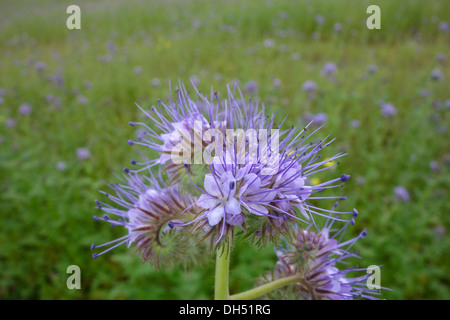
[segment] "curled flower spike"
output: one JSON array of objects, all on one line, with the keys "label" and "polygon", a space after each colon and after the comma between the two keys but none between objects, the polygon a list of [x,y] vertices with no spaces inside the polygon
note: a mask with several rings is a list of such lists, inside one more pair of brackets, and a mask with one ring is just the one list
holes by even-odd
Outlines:
[{"label": "curled flower spike", "polygon": [[[285,245],[279,247],[276,251],[278,259],[275,270],[263,277],[260,281],[265,282],[289,276],[299,275],[299,282],[275,292],[271,293],[267,297],[277,299],[281,298],[315,300],[342,300],[363,298],[376,299],[376,295],[380,294],[379,290],[367,288],[367,280],[371,273],[364,272],[361,276],[349,277],[350,273],[367,271],[364,269],[356,267],[344,267],[349,264],[345,260],[354,257],[359,258],[358,253],[350,251],[353,245],[368,233],[364,230],[356,237],[346,241],[341,241],[350,223],[346,222],[340,229],[333,229],[334,220],[328,219],[321,231],[311,231],[312,226],[305,229],[298,227],[294,229],[292,238],[286,241]],[[355,209],[353,216],[355,219],[358,213]],[[387,289],[381,287],[377,289]]]},{"label": "curled flower spike", "polygon": [[158,268],[163,263],[171,265],[183,260],[193,259],[195,246],[186,236],[187,230],[173,226],[175,222],[185,221],[193,218],[196,208],[192,197],[188,195],[182,195],[176,186],[166,187],[151,174],[149,178],[133,174],[127,174],[126,179],[122,179],[123,184],[109,185],[114,190],[115,195],[104,194],[121,209],[116,208],[104,202],[96,201],[97,207],[107,213],[100,217],[93,217],[97,220],[102,220],[114,226],[123,226],[128,234],[115,240],[98,245],[92,244],[91,251],[98,248],[109,247],[100,253],[94,253],[93,257],[95,258],[123,244],[136,247],[144,262],[148,260]]}]

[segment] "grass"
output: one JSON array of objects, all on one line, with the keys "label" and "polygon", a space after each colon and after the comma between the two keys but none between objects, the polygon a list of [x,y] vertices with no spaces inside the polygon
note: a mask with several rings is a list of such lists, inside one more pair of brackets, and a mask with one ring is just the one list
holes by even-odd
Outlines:
[{"label": "grass", "polygon": [[[449,1],[338,1],[176,1],[77,1],[82,13],[82,30],[69,30],[65,27],[67,2],[47,0],[43,1],[4,1],[0,2],[1,22],[0,86],[5,92],[0,109],[0,211],[2,222],[0,237],[0,299],[209,299],[213,297],[214,262],[186,271],[180,268],[158,272],[148,265],[142,265],[134,250],[122,247],[98,259],[91,259],[90,244],[103,242],[123,235],[123,231],[93,221],[98,190],[106,188],[102,181],[110,182],[138,153],[126,143],[136,133],[127,122],[143,119],[134,102],[148,108],[159,98],[165,98],[169,83],[186,82],[195,75],[203,92],[213,87],[223,93],[227,84],[239,79],[242,85],[251,80],[258,81],[259,89],[255,99],[264,102],[269,111],[278,111],[281,119],[288,114],[288,125],[304,125],[304,114],[325,112],[329,119],[319,135],[329,134],[337,140],[331,147],[333,153],[344,151],[349,153],[333,174],[348,173],[353,176],[341,192],[349,198],[339,206],[360,211],[353,235],[366,228],[370,234],[356,245],[361,254],[360,266],[382,265],[381,284],[394,290],[383,295],[387,299],[450,299],[449,280],[449,160],[449,99],[450,56],[443,63],[436,60],[439,53],[448,53],[449,34],[439,30],[439,23],[446,21],[450,6]],[[275,259],[271,246],[261,250],[239,243],[233,253],[231,264],[231,293],[252,288],[256,277],[273,267]],[[367,5],[377,3],[382,11],[382,30],[368,30],[365,26]],[[77,265],[81,267],[82,290],[67,290],[68,265]],[[333,82],[320,75],[322,67],[328,60],[337,63],[338,71]],[[307,80],[314,80],[319,87],[316,99],[310,100],[300,87]],[[399,111],[391,118],[381,117],[379,102],[391,102]],[[400,202],[392,191],[397,184],[407,188],[411,198],[409,202]],[[76,150],[81,147],[89,148],[92,157],[83,161],[77,159]],[[446,77],[441,81],[433,81],[429,74],[438,67]],[[19,114],[19,105],[28,102],[33,112],[27,116]],[[322,26],[314,22],[318,13],[326,19]],[[377,73],[368,74],[370,64],[378,65]],[[59,160],[66,164],[66,171],[56,170]],[[43,71],[36,71],[37,62],[46,63]],[[360,128],[350,127],[351,120],[359,120]],[[342,31],[334,32],[334,23],[341,23]],[[429,168],[432,161],[438,162],[439,170]],[[279,88],[273,84],[274,79],[282,80]],[[63,79],[63,84],[57,84],[56,77]],[[17,124],[10,128],[11,118]]]}]

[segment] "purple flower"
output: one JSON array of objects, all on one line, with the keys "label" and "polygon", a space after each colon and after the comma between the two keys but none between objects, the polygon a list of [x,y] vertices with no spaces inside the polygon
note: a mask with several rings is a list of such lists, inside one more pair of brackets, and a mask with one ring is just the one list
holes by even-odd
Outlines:
[{"label": "purple flower", "polygon": [[151,81],[151,85],[154,87],[158,87],[160,84],[160,80],[157,78],[153,78]]},{"label": "purple flower", "polygon": [[91,250],[107,247],[102,252],[93,254],[93,259],[117,247],[126,244],[128,248],[133,245],[141,255],[144,262],[148,260],[158,268],[164,263],[172,266],[180,261],[187,262],[192,258],[191,253],[196,252],[201,248],[197,246],[185,235],[190,229],[175,227],[175,223],[182,221],[192,219],[196,208],[193,204],[191,196],[181,194],[177,186],[168,187],[151,172],[147,177],[130,174],[121,179],[121,184],[113,184],[109,186],[115,194],[102,193],[111,201],[116,204],[118,208],[108,203],[96,200],[97,208],[106,213],[101,217],[94,216],[94,220],[107,222],[112,226],[120,226],[126,231],[125,235],[114,240],[99,245],[91,244]]},{"label": "purple flower", "polygon": [[[249,233],[249,238],[263,244],[267,241],[274,241],[283,234],[289,234],[291,222],[309,223],[316,216],[328,216],[331,211],[317,207],[317,200],[343,197],[322,197],[314,195],[324,190],[342,186],[351,177],[345,174],[312,186],[308,183],[315,174],[339,165],[334,161],[344,155],[339,153],[322,161],[320,152],[332,142],[328,138],[317,142],[307,141],[316,130],[308,134],[309,127],[282,129],[283,121],[275,123],[275,116],[267,116],[262,108],[252,101],[246,102],[242,96],[235,98],[233,93],[240,88],[229,88],[224,100],[213,89],[210,96],[205,96],[194,86],[194,96],[189,95],[184,85],[180,82],[175,97],[169,96],[167,101],[157,100],[157,105],[148,110],[141,109],[146,117],[146,122],[130,122],[131,126],[145,129],[146,134],[138,136],[137,140],[128,140],[129,144],[145,147],[157,152],[157,157],[140,162],[133,160],[132,164],[140,167],[133,169],[125,168],[125,172],[136,174],[157,169],[164,172],[164,185],[175,186],[191,195],[195,215],[186,217],[187,221],[178,221],[184,218],[182,213],[177,220],[171,222],[174,228],[187,229],[201,241],[208,238],[211,245],[216,247],[224,242],[232,240],[236,229]],[[353,212],[340,212],[340,216],[332,219],[346,222],[345,215]]]},{"label": "purple flower", "polygon": [[356,120],[352,120],[350,123],[350,127],[355,128],[359,128],[360,126],[360,121],[355,119]]},{"label": "purple flower", "polygon": [[334,62],[327,62],[324,66],[322,70],[322,75],[325,76],[330,76],[334,75],[337,71],[337,68]]},{"label": "purple flower", "polygon": [[269,48],[271,48],[275,46],[275,41],[271,39],[266,39],[264,42],[264,47]]},{"label": "purple flower", "polygon": [[274,86],[274,87],[279,88],[281,86],[282,82],[279,78],[274,78],[272,81],[272,82]]},{"label": "purple flower", "polygon": [[335,23],[333,28],[335,32],[339,32],[342,31],[342,24],[340,23]]},{"label": "purple flower", "polygon": [[424,98],[431,96],[431,90],[427,89],[420,89],[419,91],[419,95]]},{"label": "purple flower", "polygon": [[250,94],[257,94],[258,90],[258,83],[255,81],[250,81],[246,83],[243,89],[244,92]]},{"label": "purple flower", "polygon": [[[193,185],[198,197],[196,204],[201,209],[195,219],[182,225],[174,223],[180,228],[191,224],[197,233],[205,232],[213,244],[230,239],[226,236],[233,233],[234,226],[244,228],[249,224],[255,227],[254,236],[260,235],[265,239],[272,239],[289,229],[289,220],[308,221],[312,215],[323,215],[321,208],[309,204],[305,201],[315,193],[330,188],[341,186],[350,177],[346,175],[312,186],[306,185],[306,179],[316,172],[323,171],[336,165],[327,166],[329,162],[339,158],[342,153],[321,162],[318,153],[331,142],[323,140],[317,143],[305,143],[305,132],[308,128],[285,130],[280,138],[274,127],[274,116],[268,117],[253,103],[246,104],[243,99],[235,100],[230,88],[225,101],[220,101],[216,92],[209,97],[204,96],[196,90],[197,102],[187,94],[185,87],[180,84],[176,99],[170,99],[167,104],[158,100],[158,108],[154,107],[151,112],[144,112],[149,120],[162,132],[158,132],[143,123],[129,123],[133,126],[142,124],[148,133],[145,138],[129,141],[130,145],[141,145],[160,152],[159,158],[140,163],[142,169],[125,171],[137,173],[156,166],[164,166],[170,183],[188,183]],[[214,144],[215,155],[209,154],[212,138],[206,138],[205,134],[213,130],[225,139],[217,139],[219,144]],[[249,132],[255,133],[262,130],[275,131],[264,139],[255,140],[244,136]],[[194,160],[199,154],[201,160],[207,158],[211,160],[200,175]],[[174,161],[173,152],[180,147],[187,151],[182,161]],[[228,129],[243,131],[236,134],[236,140],[227,140]],[[281,139],[278,150],[274,149],[272,140]],[[324,122],[326,114],[318,114],[316,121]],[[197,146],[197,150],[192,151],[192,145]]]},{"label": "purple flower", "polygon": [[136,75],[141,75],[143,70],[141,66],[136,66],[134,69],[135,76]]},{"label": "purple flower", "polygon": [[27,116],[28,115],[32,112],[32,108],[30,104],[28,103],[24,103],[20,105],[19,110],[20,114]]},{"label": "purple flower", "polygon": [[307,81],[303,83],[302,88],[304,91],[309,92],[315,92],[317,89],[317,85],[314,81],[308,80]]},{"label": "purple flower", "polygon": [[78,148],[76,151],[76,153],[78,160],[82,161],[87,159],[89,158],[91,154],[90,152],[87,148],[81,147],[83,148]]},{"label": "purple flower", "polygon": [[92,89],[93,86],[91,82],[89,81],[85,81],[83,84],[83,85],[85,89]]},{"label": "purple flower", "polygon": [[316,15],[315,18],[316,23],[320,25],[324,24],[325,20],[325,19],[322,15],[318,14],[320,15]]},{"label": "purple flower", "polygon": [[384,102],[386,103],[381,103],[380,107],[382,116],[385,117],[389,117],[394,116],[397,114],[397,110],[392,103],[388,102]]},{"label": "purple flower", "polygon": [[441,70],[437,68],[436,68],[432,70],[431,75],[431,79],[435,81],[440,81],[444,79],[444,78],[443,74]]},{"label": "purple flower", "polygon": [[52,77],[51,78],[51,79],[57,86],[61,88],[64,84],[64,79],[62,75],[61,74],[57,74]]},{"label": "purple flower", "polygon": [[44,62],[38,61],[37,63],[36,61],[35,67],[34,65],[36,71],[40,73],[41,72],[43,72],[46,68],[46,64]]},{"label": "purple flower", "polygon": [[61,171],[65,171],[67,167],[65,163],[62,161],[58,161],[56,164],[56,166],[57,170],[63,172]]},{"label": "purple flower", "polygon": [[443,52],[441,52],[437,55],[436,60],[440,63],[444,63],[446,60],[446,54]]},{"label": "purple flower", "polygon": [[111,40],[107,42],[107,47],[111,55],[114,55],[116,53],[117,49],[115,43]]},{"label": "purple flower", "polygon": [[82,105],[86,105],[88,103],[88,99],[84,96],[85,95],[79,94],[77,97],[78,102]]},{"label": "purple flower", "polygon": [[439,30],[445,33],[448,33],[450,31],[450,27],[448,22],[443,21],[439,23]]},{"label": "purple flower", "polygon": [[301,58],[301,54],[298,52],[293,52],[295,53],[292,53],[290,58],[292,59],[290,60],[296,61],[300,59]]},{"label": "purple flower", "polygon": [[394,188],[394,192],[395,196],[404,202],[409,202],[410,200],[410,195],[407,189],[401,186],[397,186]]},{"label": "purple flower", "polygon": [[437,161],[431,161],[429,165],[431,170],[437,172],[439,171],[439,165]]},{"label": "purple flower", "polygon": [[445,107],[448,109],[450,109],[450,99],[447,99],[444,103]]},{"label": "purple flower", "polygon": [[12,118],[8,118],[5,122],[5,126],[9,128],[15,127],[17,122],[16,121],[16,120]]},{"label": "purple flower", "polygon": [[371,73],[372,74],[378,71],[378,66],[374,64],[369,65],[369,69],[368,67],[369,73]]},{"label": "purple flower", "polygon": [[[276,249],[277,259],[274,271],[264,276],[261,281],[263,283],[290,276],[299,276],[299,281],[292,286],[285,287],[268,294],[268,298],[281,299],[330,300],[350,300],[363,298],[370,299],[376,299],[375,295],[380,294],[379,289],[386,289],[380,287],[368,288],[367,283],[370,273],[356,267],[345,267],[348,263],[346,259],[358,257],[358,253],[351,251],[353,245],[368,234],[364,230],[356,237],[346,241],[342,240],[351,221],[353,225],[358,212],[354,209],[353,220],[346,222],[341,228],[332,228],[335,221],[327,219],[324,226],[321,230],[313,231],[314,225],[307,228],[294,228],[292,238],[283,245]],[[357,276],[349,276],[357,272]]]},{"label": "purple flower", "polygon": [[314,124],[319,125],[324,124],[328,119],[328,117],[326,113],[317,113],[319,114],[314,115],[312,120]]}]

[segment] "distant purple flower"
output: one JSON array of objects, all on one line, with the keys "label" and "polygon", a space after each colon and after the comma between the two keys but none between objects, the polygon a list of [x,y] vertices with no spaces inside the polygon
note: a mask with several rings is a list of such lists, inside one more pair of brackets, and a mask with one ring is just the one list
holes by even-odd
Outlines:
[{"label": "distant purple flower", "polygon": [[67,167],[65,163],[62,161],[58,161],[56,164],[56,166],[57,170],[63,172],[61,171],[65,171]]},{"label": "distant purple flower", "polygon": [[316,23],[320,25],[324,24],[325,20],[325,19],[322,15],[318,14],[320,15],[316,15],[315,18]]},{"label": "distant purple flower", "polygon": [[266,39],[264,42],[264,47],[269,48],[271,48],[275,46],[275,41],[271,39]]},{"label": "distant purple flower", "polygon": [[309,92],[313,92],[317,90],[317,85],[314,81],[308,80],[307,81],[303,83],[302,88],[304,91]]},{"label": "distant purple flower", "polygon": [[443,80],[444,77],[442,71],[440,69],[436,68],[432,70],[431,75],[431,79],[436,81],[440,81]]},{"label": "distant purple flower", "polygon": [[92,83],[89,81],[85,81],[83,85],[85,89],[92,89]]},{"label": "distant purple flower", "polygon": [[427,89],[423,89],[419,90],[419,95],[424,98],[429,97],[431,94],[431,90]]},{"label": "distant purple flower", "polygon": [[352,120],[350,123],[350,127],[355,128],[359,128],[360,126],[360,121],[355,119],[356,120]]},{"label": "distant purple flower", "polygon": [[431,161],[429,165],[431,170],[436,172],[439,171],[439,165],[437,161]]},{"label": "distant purple flower", "polygon": [[158,87],[160,84],[160,80],[157,78],[153,78],[151,81],[151,85],[154,87]]},{"label": "distant purple flower", "polygon": [[80,93],[77,97],[78,103],[80,103],[82,105],[86,105],[88,103],[88,99],[86,98],[87,97],[81,94]]},{"label": "distant purple flower", "polygon": [[364,185],[366,183],[366,179],[365,178],[361,176],[357,176],[356,181],[358,185]]},{"label": "distant purple flower", "polygon": [[16,121],[16,120],[12,118],[8,118],[5,122],[5,126],[9,128],[15,127],[17,122]]},{"label": "distant purple flower", "polygon": [[104,63],[108,63],[112,61],[113,59],[113,55],[111,54],[108,54],[101,56],[97,59],[101,62]]},{"label": "distant purple flower", "polygon": [[443,226],[441,225],[439,225],[437,226],[433,229],[433,231],[438,237],[444,237],[446,234],[446,228]]},{"label": "distant purple flower", "polygon": [[30,104],[28,103],[24,103],[20,105],[19,110],[20,114],[25,115],[25,116],[30,114],[32,112],[32,108]]},{"label": "distant purple flower", "polygon": [[445,33],[448,33],[450,30],[450,26],[448,22],[443,21],[439,23],[439,30]]},{"label": "distant purple flower", "polygon": [[331,76],[335,74],[336,74],[337,70],[336,64],[333,62],[327,62],[324,66],[322,70],[322,75],[325,76]]},{"label": "distant purple flower", "polygon": [[398,198],[404,202],[409,202],[410,200],[410,195],[407,189],[401,186],[396,186],[394,189],[394,193]]},{"label": "distant purple flower", "polygon": [[90,151],[86,148],[82,147],[83,148],[78,148],[76,151],[76,153],[78,160],[82,161],[88,159],[91,155]]},{"label": "distant purple flower", "polygon": [[107,47],[110,53],[110,54],[114,55],[116,53],[117,49],[115,43],[112,41],[108,41],[107,43]]},{"label": "distant purple flower", "polygon": [[1,97],[5,96],[6,92],[6,89],[2,88],[0,88],[0,97]]},{"label": "distant purple flower", "polygon": [[392,103],[388,102],[384,102],[386,103],[381,103],[380,107],[381,109],[381,113],[383,117],[389,117],[394,116],[397,114],[397,110]]},{"label": "distant purple flower", "polygon": [[445,107],[448,109],[450,109],[450,99],[447,99],[444,103]]},{"label": "distant purple flower", "polygon": [[272,82],[274,86],[274,87],[279,88],[281,86],[282,82],[279,78],[274,78]]},{"label": "distant purple flower", "polygon": [[301,55],[299,52],[295,52],[291,54],[291,60],[295,61],[300,59]]},{"label": "distant purple flower", "polygon": [[136,75],[141,75],[143,70],[141,66],[136,66],[134,69],[135,76]]},{"label": "distant purple flower", "polygon": [[333,28],[335,32],[339,32],[342,31],[342,24],[340,23],[335,23]]},{"label": "distant purple flower", "polygon": [[368,69],[369,73],[373,74],[373,73],[377,72],[378,68],[378,66],[374,64],[370,64]]},{"label": "distant purple flower", "polygon": [[36,71],[39,72],[43,72],[46,68],[46,64],[44,62],[38,61],[35,65],[35,67],[34,65]]},{"label": "distant purple flower", "polygon": [[328,117],[326,113],[319,113],[314,115],[312,120],[314,124],[319,125],[323,124],[324,123],[328,120]]},{"label": "distant purple flower", "polygon": [[50,94],[46,95],[45,101],[48,103],[50,103],[54,101],[55,97],[53,94]]},{"label": "distant purple flower", "polygon": [[246,83],[243,89],[244,92],[250,94],[257,94],[258,90],[258,83],[255,81],[248,81],[250,82]]},{"label": "distant purple flower", "polygon": [[442,52],[438,54],[436,58],[436,60],[440,63],[444,63],[446,60],[446,54],[443,52]]},{"label": "distant purple flower", "polygon": [[52,80],[58,87],[62,87],[64,84],[64,79],[62,75],[61,74],[57,74],[55,75],[51,78]]},{"label": "distant purple flower", "polygon": [[4,101],[4,98],[0,96],[0,106],[3,105]]}]

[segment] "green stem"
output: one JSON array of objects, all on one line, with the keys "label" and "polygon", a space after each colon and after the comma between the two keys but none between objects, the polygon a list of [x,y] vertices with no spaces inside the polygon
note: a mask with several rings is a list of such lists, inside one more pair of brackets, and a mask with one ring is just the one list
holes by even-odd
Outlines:
[{"label": "green stem", "polygon": [[257,287],[240,293],[229,296],[228,297],[229,300],[248,300],[256,298],[276,289],[283,287],[289,284],[293,284],[294,283],[299,282],[299,275],[294,275],[296,276],[285,277]]},{"label": "green stem", "polygon": [[229,297],[229,263],[230,251],[227,243],[225,242],[224,246],[223,246],[222,250],[217,249],[216,256],[216,260],[215,281],[215,300],[227,300]]}]

